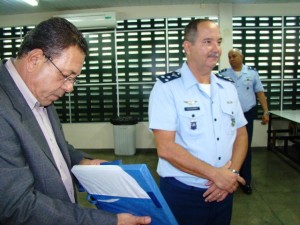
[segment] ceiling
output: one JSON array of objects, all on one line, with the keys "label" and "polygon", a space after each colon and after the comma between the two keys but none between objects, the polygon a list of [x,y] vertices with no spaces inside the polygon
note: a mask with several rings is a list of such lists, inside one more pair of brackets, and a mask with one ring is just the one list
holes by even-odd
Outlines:
[{"label": "ceiling", "polygon": [[116,7],[144,6],[155,5],[175,5],[198,4],[205,4],[228,3],[241,3],[258,4],[289,3],[293,3],[300,2],[300,0],[39,0],[39,4],[37,7],[33,7],[25,3],[21,0],[0,0],[0,16],[8,15],[23,14],[38,13],[42,13],[56,11],[80,10],[85,9],[105,8]]}]

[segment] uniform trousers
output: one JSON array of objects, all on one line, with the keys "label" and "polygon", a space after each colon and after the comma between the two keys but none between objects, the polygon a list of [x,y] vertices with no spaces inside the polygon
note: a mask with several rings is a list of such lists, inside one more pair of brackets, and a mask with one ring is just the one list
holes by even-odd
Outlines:
[{"label": "uniform trousers", "polygon": [[231,217],[232,213],[233,195],[229,194],[223,201],[219,202],[205,202],[203,195],[207,189],[198,188],[191,186],[186,185],[172,177],[168,177],[164,178],[160,177],[160,188],[162,193],[170,208],[178,222],[179,225],[230,225]]},{"label": "uniform trousers", "polygon": [[252,177],[251,166],[252,156],[251,145],[253,133],[253,128],[254,120],[256,113],[256,109],[254,106],[253,108],[246,112],[244,112],[244,115],[248,123],[247,123],[246,127],[248,135],[248,148],[247,152],[246,157],[242,166],[239,172],[240,172],[240,175],[245,179],[246,183],[246,185],[250,185],[251,183]]}]

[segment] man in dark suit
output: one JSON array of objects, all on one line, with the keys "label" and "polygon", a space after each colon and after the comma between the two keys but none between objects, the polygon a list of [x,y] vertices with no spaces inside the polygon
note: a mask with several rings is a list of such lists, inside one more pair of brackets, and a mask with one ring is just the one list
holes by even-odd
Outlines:
[{"label": "man in dark suit", "polygon": [[0,65],[0,207],[0,225],[17,225],[21,224],[32,225],[92,225],[96,224],[107,225],[126,225],[149,224],[151,219],[147,217],[137,217],[127,213],[117,214],[108,213],[101,210],[84,208],[76,204],[72,179],[70,168],[76,164],[90,165],[99,164],[102,160],[85,158],[81,152],[75,150],[65,139],[58,116],[52,103],[61,97],[67,92],[71,92],[76,81],[76,77],[80,74],[88,49],[87,44],[81,33],[67,20],[60,18],[52,18],[41,23],[26,35],[21,45],[16,59],[11,58]]}]

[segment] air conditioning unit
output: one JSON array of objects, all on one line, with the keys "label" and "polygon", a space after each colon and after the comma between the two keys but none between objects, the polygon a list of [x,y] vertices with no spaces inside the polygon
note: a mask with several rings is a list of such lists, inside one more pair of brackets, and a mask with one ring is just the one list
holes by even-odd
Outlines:
[{"label": "air conditioning unit", "polygon": [[57,15],[57,17],[62,17],[73,23],[77,28],[81,30],[92,29],[114,29],[117,25],[116,16],[115,12],[94,12],[94,13],[74,14]]}]

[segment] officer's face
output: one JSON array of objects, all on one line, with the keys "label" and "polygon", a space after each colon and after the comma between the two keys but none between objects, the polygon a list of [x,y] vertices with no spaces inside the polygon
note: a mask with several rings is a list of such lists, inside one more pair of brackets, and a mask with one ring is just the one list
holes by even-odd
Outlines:
[{"label": "officer's face", "polygon": [[243,62],[243,55],[240,53],[236,51],[230,51],[228,54],[229,64],[230,62],[231,67],[235,68],[236,67],[240,66]]},{"label": "officer's face", "polygon": [[215,23],[207,21],[209,22],[203,22],[198,24],[197,31],[197,36],[194,43],[188,42],[185,45],[185,52],[186,50],[188,64],[192,63],[197,65],[199,71],[204,70],[210,73],[217,63],[222,52],[221,48],[221,44],[222,40],[219,28]]},{"label": "officer's face", "polygon": [[80,73],[84,62],[85,56],[83,52],[76,46],[72,46],[62,51],[61,55],[55,58],[50,62],[50,59],[47,59],[41,52],[40,61],[41,62],[37,73],[31,81],[30,89],[39,102],[44,106],[49,105],[60,98],[67,92],[71,92],[73,89],[73,81]]}]

